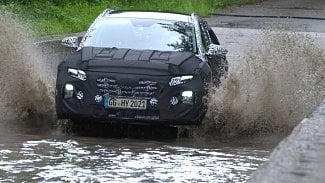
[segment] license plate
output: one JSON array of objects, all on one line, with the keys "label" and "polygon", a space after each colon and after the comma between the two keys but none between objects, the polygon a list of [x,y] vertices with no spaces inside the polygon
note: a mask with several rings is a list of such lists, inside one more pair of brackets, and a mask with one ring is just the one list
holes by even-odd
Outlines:
[{"label": "license plate", "polygon": [[104,106],[107,108],[117,108],[134,109],[145,110],[147,108],[147,104],[146,100],[133,99],[117,98],[105,98],[104,101]]}]

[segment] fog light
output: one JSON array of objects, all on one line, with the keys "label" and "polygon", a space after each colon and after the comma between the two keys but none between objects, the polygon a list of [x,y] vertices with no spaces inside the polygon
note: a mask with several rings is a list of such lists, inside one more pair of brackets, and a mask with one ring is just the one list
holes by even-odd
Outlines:
[{"label": "fog light", "polygon": [[193,105],[194,102],[193,91],[183,91],[181,95],[182,104],[183,103]]},{"label": "fog light", "polygon": [[69,98],[71,98],[73,96],[74,90],[74,86],[70,84],[65,84],[64,89],[63,95],[64,99]]},{"label": "fog light", "polygon": [[81,100],[84,96],[83,92],[82,91],[78,91],[76,95],[77,99]]}]

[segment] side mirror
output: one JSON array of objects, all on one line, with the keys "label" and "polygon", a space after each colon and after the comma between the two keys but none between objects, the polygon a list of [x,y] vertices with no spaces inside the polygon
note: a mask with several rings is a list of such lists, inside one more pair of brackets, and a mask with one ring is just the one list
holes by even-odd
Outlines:
[{"label": "side mirror", "polygon": [[226,55],[228,52],[228,50],[223,47],[224,46],[214,44],[210,44],[208,48],[208,53],[206,54],[211,55]]},{"label": "side mirror", "polygon": [[63,39],[62,38],[61,45],[71,48],[78,48],[79,42],[78,38],[77,36],[73,36],[71,37],[67,37]]}]

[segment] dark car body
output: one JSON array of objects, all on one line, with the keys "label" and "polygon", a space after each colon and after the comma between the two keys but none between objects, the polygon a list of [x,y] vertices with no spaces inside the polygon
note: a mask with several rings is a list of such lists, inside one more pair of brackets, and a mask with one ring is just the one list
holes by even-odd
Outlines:
[{"label": "dark car body", "polygon": [[204,97],[207,93],[207,84],[213,82],[220,84],[220,79],[227,71],[226,50],[222,48],[216,36],[206,22],[194,14],[188,15],[172,13],[130,11],[114,11],[107,9],[99,16],[90,27],[78,46],[76,38],[68,38],[63,40],[63,44],[73,47],[78,47],[76,52],[67,57],[58,67],[56,90],[56,111],[59,119],[70,119],[74,121],[80,121],[86,119],[111,123],[116,122],[131,123],[136,124],[141,123],[173,125],[200,124],[205,114]]}]

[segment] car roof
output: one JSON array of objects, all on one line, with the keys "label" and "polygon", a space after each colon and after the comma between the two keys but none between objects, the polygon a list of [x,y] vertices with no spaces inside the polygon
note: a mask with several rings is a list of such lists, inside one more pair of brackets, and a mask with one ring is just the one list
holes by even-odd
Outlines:
[{"label": "car roof", "polygon": [[112,11],[112,12],[105,14],[104,17],[127,18],[140,18],[157,19],[168,20],[172,21],[176,21],[191,22],[191,16],[189,15],[177,13],[164,12],[146,11]]}]

